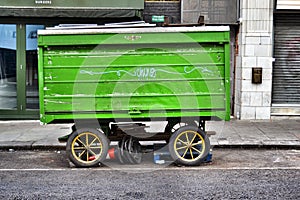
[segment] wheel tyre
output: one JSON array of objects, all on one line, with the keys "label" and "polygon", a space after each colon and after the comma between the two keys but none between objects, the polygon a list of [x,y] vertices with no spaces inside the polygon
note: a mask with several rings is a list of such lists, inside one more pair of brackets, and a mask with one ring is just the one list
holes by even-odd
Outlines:
[{"label": "wheel tyre", "polygon": [[121,140],[119,145],[120,151],[120,157],[123,163],[121,164],[128,164],[129,162],[125,154],[125,144],[127,140],[127,137],[123,137],[122,142]]},{"label": "wheel tyre", "polygon": [[208,154],[210,149],[210,143],[208,137],[202,130],[197,128],[198,127],[190,126],[186,126],[180,128],[174,132],[174,133],[171,137],[169,143],[169,151],[172,157],[176,163],[184,165],[192,166],[199,165],[200,163],[204,161]]},{"label": "wheel tyre", "polygon": [[108,152],[109,145],[109,141],[107,137],[102,133],[96,129],[85,128],[83,129],[79,129],[73,132],[68,139],[66,148],[66,152],[71,162],[77,167],[91,167],[99,165],[106,157]]},{"label": "wheel tyre", "polygon": [[134,164],[134,160],[131,154],[130,153],[129,149],[130,147],[130,140],[132,139],[128,138],[127,138],[124,144],[124,155],[126,158],[128,162],[128,164]]},{"label": "wheel tyre", "polygon": [[128,146],[128,150],[129,154],[131,157],[133,162],[131,163],[134,164],[140,164],[142,160],[142,151],[141,146],[138,140],[135,139],[131,137],[129,140]]},{"label": "wheel tyre", "polygon": [[168,123],[165,129],[165,133],[173,133],[177,130],[183,127],[188,126],[196,126],[197,128],[197,123],[195,121],[189,120],[188,121],[184,120],[184,121],[179,122],[172,124],[173,123]]},{"label": "wheel tyre", "polygon": [[124,164],[123,156],[121,154],[121,141],[119,141],[118,144],[117,157],[120,164]]}]

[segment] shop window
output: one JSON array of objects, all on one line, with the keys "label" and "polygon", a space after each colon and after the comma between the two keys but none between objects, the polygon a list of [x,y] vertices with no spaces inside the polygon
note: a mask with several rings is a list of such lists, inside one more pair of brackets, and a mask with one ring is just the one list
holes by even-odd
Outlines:
[{"label": "shop window", "polygon": [[16,109],[17,105],[17,92],[16,59],[16,25],[6,24],[0,24],[0,36],[1,40],[0,41],[0,109]]},{"label": "shop window", "polygon": [[26,108],[29,109],[37,109],[39,108],[38,87],[38,65],[37,46],[37,31],[41,29],[45,29],[43,25],[26,25]]}]

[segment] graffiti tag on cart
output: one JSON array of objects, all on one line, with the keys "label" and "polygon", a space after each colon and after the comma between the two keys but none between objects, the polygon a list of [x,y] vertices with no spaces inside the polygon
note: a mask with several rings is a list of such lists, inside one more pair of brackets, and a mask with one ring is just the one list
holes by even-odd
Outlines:
[{"label": "graffiti tag on cart", "polygon": [[214,72],[209,69],[205,67],[200,66],[198,67],[184,67],[182,72],[177,71],[173,69],[159,69],[152,67],[139,67],[129,70],[114,70],[99,72],[92,71],[86,70],[80,70],[80,74],[96,75],[115,74],[119,77],[126,75],[134,77],[136,77],[140,80],[154,79],[156,78],[158,73],[173,75],[182,75],[189,74],[195,71],[199,70],[208,75],[210,74],[214,74]]}]

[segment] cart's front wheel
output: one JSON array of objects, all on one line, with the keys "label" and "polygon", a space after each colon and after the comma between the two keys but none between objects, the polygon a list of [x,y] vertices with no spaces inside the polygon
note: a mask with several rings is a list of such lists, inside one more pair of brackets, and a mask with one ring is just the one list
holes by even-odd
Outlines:
[{"label": "cart's front wheel", "polygon": [[90,167],[95,166],[105,159],[108,151],[109,143],[108,138],[104,134],[99,131],[95,129],[80,129],[73,132],[68,139],[67,144],[66,150],[69,158],[72,163],[77,167]]},{"label": "cart's front wheel", "polygon": [[175,131],[175,132],[171,137],[169,143],[169,150],[172,157],[178,164],[189,165],[199,165],[207,156],[209,152],[210,148],[210,143],[208,138],[206,134],[200,129],[196,127],[192,126],[184,126],[186,127],[182,127]]}]

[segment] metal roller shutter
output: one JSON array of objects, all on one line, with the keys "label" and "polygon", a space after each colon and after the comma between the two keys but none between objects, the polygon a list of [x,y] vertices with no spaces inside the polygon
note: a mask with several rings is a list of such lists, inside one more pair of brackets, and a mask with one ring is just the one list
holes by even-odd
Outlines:
[{"label": "metal roller shutter", "polygon": [[292,105],[290,106],[300,105],[300,14],[275,14],[275,39],[274,50],[275,64],[273,70],[273,94],[272,101],[273,105],[277,104]]}]

